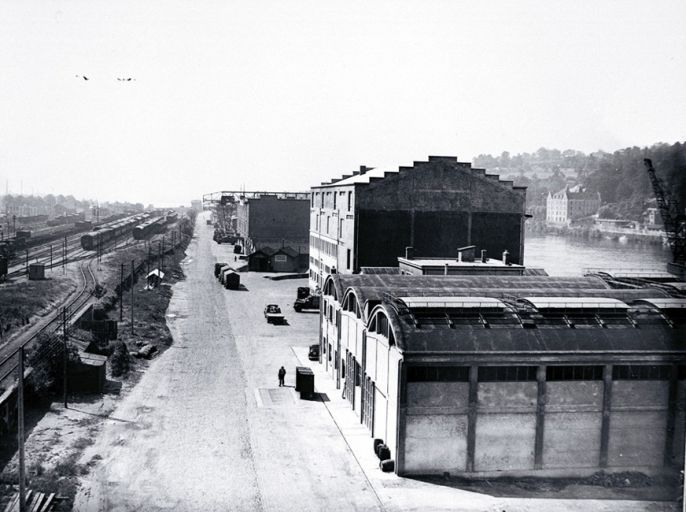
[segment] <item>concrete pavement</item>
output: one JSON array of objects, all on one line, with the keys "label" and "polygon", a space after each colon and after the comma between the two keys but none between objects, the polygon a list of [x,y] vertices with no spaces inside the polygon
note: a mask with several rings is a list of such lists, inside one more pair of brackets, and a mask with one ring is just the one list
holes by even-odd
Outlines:
[{"label": "concrete pavement", "polygon": [[[84,453],[83,461],[98,455],[103,459],[83,481],[74,510],[178,510],[381,510],[377,497],[322,403],[298,401],[292,388],[278,388],[277,371],[282,364],[288,368],[287,383],[292,384],[297,361],[290,347],[294,345],[307,346],[316,330],[317,315],[297,315],[284,307],[295,299],[295,282],[271,282],[254,273],[241,275],[250,291],[227,291],[219,285],[212,274],[215,260],[232,258],[226,246],[218,246],[211,240],[212,232],[199,217],[196,237],[189,247],[185,266],[188,279],[177,284],[167,313],[175,344],[153,363],[134,390],[123,399],[94,445]],[[267,325],[262,313],[265,302],[280,302],[286,311],[290,326]]]}]

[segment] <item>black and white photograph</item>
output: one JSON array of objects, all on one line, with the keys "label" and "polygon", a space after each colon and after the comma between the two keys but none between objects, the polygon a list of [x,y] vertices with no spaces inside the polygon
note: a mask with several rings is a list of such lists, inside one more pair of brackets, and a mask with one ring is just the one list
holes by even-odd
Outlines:
[{"label": "black and white photograph", "polygon": [[1,0],[0,5],[0,512],[684,512],[686,403],[686,3],[682,0],[371,0],[87,0]]}]

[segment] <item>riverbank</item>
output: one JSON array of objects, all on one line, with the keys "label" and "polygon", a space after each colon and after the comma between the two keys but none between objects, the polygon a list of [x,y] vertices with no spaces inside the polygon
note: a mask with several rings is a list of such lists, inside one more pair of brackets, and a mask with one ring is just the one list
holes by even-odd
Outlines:
[{"label": "riverbank", "polygon": [[662,245],[624,242],[605,238],[588,238],[558,234],[535,234],[527,233],[525,239],[524,264],[531,268],[544,268],[549,275],[581,276],[587,268],[593,268],[658,270],[665,271],[672,256],[670,250]]},{"label": "riverbank", "polygon": [[644,230],[637,230],[626,228],[617,228],[612,230],[604,229],[600,229],[595,226],[558,226],[548,225],[542,222],[536,222],[538,223],[526,224],[525,234],[532,236],[562,236],[587,240],[598,240],[605,239],[627,243],[646,244],[660,246],[666,246],[666,240],[663,233],[658,231]]}]

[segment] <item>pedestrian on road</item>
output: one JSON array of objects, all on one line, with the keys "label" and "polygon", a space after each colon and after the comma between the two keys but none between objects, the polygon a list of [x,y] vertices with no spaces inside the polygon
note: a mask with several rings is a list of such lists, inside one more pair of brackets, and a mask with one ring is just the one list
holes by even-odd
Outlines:
[{"label": "pedestrian on road", "polygon": [[286,372],[285,368],[283,366],[279,369],[278,373],[279,383],[279,387],[281,387],[285,385],[284,383]]}]

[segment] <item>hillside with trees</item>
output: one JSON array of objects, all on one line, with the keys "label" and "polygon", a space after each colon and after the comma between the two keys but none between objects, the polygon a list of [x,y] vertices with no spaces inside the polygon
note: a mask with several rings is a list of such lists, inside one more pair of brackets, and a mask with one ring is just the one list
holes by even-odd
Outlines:
[{"label": "hillside with trees", "polygon": [[634,147],[618,150],[612,153],[599,151],[588,154],[574,150],[540,149],[534,153],[511,155],[505,150],[500,156],[480,155],[474,159],[473,165],[498,174],[504,179],[511,179],[518,185],[527,186],[527,209],[537,217],[544,216],[547,192],[556,192],[568,185],[581,185],[591,192],[600,192],[602,205],[599,213],[601,217],[640,220],[647,207],[655,205],[654,194],[643,162],[643,158],[652,158],[658,176],[662,179],[666,191],[679,205],[680,209],[686,208],[686,142],[671,144],[660,143],[644,148]]}]

